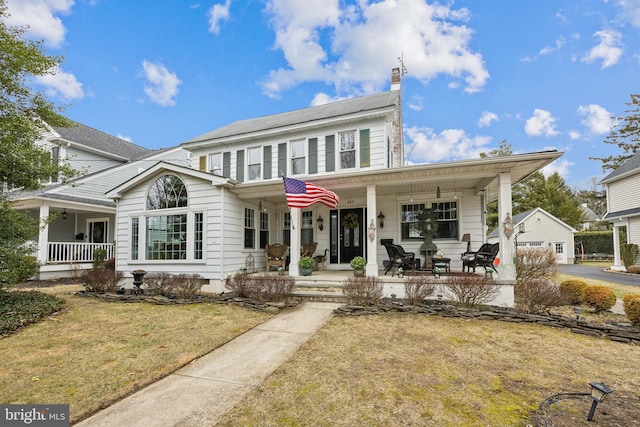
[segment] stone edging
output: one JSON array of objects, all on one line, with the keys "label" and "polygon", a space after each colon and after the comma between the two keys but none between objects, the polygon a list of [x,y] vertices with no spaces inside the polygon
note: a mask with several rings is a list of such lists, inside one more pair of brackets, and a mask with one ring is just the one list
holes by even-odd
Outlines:
[{"label": "stone edging", "polygon": [[158,295],[142,295],[106,293],[99,293],[83,291],[79,291],[74,294],[81,297],[88,297],[107,302],[115,302],[136,303],[143,302],[160,305],[176,305],[204,303],[232,304],[253,310],[274,314],[278,314],[280,311],[297,305],[299,301],[290,299],[280,302],[260,302],[252,299],[236,297],[234,293],[227,293],[207,295],[201,294],[192,299],[170,298]]},{"label": "stone edging", "polygon": [[474,318],[480,320],[496,320],[514,323],[530,323],[559,328],[567,328],[575,333],[600,338],[604,338],[618,342],[640,345],[640,329],[636,328],[631,325],[624,324],[594,323],[570,318],[559,315],[540,315],[524,314],[513,309],[491,306],[485,306],[480,309],[472,309],[464,308],[445,303],[427,301],[413,305],[404,305],[401,301],[385,299],[376,307],[352,306],[348,305],[340,307],[333,312],[339,316],[353,316],[377,314],[392,313],[423,314],[466,319]]}]

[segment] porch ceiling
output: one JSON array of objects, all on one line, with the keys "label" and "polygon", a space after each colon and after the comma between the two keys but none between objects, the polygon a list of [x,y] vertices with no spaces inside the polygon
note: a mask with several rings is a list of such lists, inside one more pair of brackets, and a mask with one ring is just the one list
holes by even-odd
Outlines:
[{"label": "porch ceiling", "polygon": [[[366,194],[366,185],[376,185],[377,196],[435,192],[438,186],[443,193],[450,193],[473,189],[476,194],[487,189],[489,201],[498,194],[496,177],[502,173],[509,173],[514,184],[522,180],[560,157],[564,153],[555,151],[546,151],[535,153],[508,156],[467,160],[435,164],[408,166],[400,168],[356,172],[345,174],[306,177],[302,178],[334,191],[343,198]],[[275,202],[284,201],[284,193],[282,181],[273,181],[253,183],[238,183],[232,191],[243,199],[267,198]]]}]

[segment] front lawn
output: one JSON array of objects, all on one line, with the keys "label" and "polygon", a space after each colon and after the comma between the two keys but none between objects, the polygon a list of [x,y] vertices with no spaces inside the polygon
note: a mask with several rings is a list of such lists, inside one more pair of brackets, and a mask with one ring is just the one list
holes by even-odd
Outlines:
[{"label": "front lawn", "polygon": [[72,293],[83,288],[77,285],[46,288],[40,290],[60,297],[67,303],[68,311],[21,330],[16,334],[0,339],[0,400],[3,404],[18,403],[70,403],[71,421],[77,421],[154,381],[174,371],[180,367],[220,346],[270,317],[265,313],[249,311],[233,305],[203,304],[164,306],[142,303],[108,303],[76,296]]}]

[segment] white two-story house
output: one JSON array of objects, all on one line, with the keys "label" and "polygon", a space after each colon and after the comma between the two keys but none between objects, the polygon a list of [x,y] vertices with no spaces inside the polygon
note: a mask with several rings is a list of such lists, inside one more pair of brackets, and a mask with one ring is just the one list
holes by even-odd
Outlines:
[{"label": "white two-story house", "polygon": [[[380,239],[391,239],[424,260],[420,247],[424,241],[418,230],[417,213],[428,207],[439,212],[438,231],[435,239],[438,249],[451,259],[451,268],[461,270],[460,254],[467,248],[462,235],[469,234],[478,247],[485,239],[486,231],[484,214],[487,201],[498,199],[500,217],[506,220],[511,214],[511,186],[560,157],[561,153],[552,151],[433,164],[404,166],[400,80],[398,69],[393,71],[390,91],[263,117],[238,121],[182,143],[181,147],[194,155],[191,168],[160,162],[113,189],[106,194],[117,203],[116,243],[117,269],[129,273],[137,269],[178,273],[200,273],[215,289],[222,290],[226,276],[247,265],[259,270],[265,265],[264,248],[267,243],[283,243],[289,246],[289,273],[297,277],[301,244],[317,241],[316,255],[326,255],[326,268],[336,270],[349,269],[350,260],[359,254],[367,259],[366,274],[378,276],[387,257]],[[282,176],[310,182],[335,192],[341,200],[334,210],[318,203],[303,209],[287,207]],[[508,234],[500,231],[500,279],[506,282],[514,282],[516,270],[511,262],[513,247]],[[344,225],[348,216],[352,227]]]}]

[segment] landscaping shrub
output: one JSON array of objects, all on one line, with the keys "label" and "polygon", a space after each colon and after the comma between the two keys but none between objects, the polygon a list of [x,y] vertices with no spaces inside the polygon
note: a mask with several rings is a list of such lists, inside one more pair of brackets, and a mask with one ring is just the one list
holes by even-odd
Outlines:
[{"label": "landscaping shrub", "polygon": [[465,307],[473,308],[489,302],[499,295],[500,291],[500,285],[491,279],[484,276],[476,275],[467,275],[463,276],[447,276],[445,282],[445,293],[449,299]]},{"label": "landscaping shrub", "polygon": [[596,311],[605,311],[610,309],[616,304],[616,294],[610,289],[603,286],[588,286],[584,292],[584,302]]},{"label": "landscaping shrub", "polygon": [[640,325],[640,294],[632,294],[626,295],[623,299],[624,309],[627,319],[635,325]]},{"label": "landscaping shrub", "polygon": [[405,299],[408,304],[414,304],[422,301],[427,297],[435,293],[436,285],[430,276],[422,275],[413,275],[405,278]]},{"label": "landscaping shrub", "polygon": [[640,274],[640,265],[632,265],[627,267],[626,268],[627,272],[630,273],[636,274]]},{"label": "landscaping shrub", "polygon": [[620,254],[622,259],[623,265],[627,268],[635,264],[637,259],[638,251],[638,246],[635,244],[620,244]]},{"label": "landscaping shrub", "polygon": [[559,287],[561,295],[567,304],[576,305],[580,305],[584,303],[584,291],[588,286],[584,281],[578,280],[567,280],[560,283]]},{"label": "landscaping shrub", "polygon": [[0,336],[10,333],[22,327],[38,321],[51,314],[64,309],[65,303],[63,300],[55,296],[35,291],[4,291],[0,290]]},{"label": "landscaping shrub", "polygon": [[104,268],[107,269],[114,271],[115,271],[115,258],[113,257],[110,258],[104,261]]},{"label": "landscaping shrub", "polygon": [[261,286],[259,286],[260,292],[259,291],[261,301],[284,301],[291,293],[295,284],[295,279],[289,275],[276,274],[274,275],[270,274],[259,278],[261,282]]},{"label": "landscaping shrub", "polygon": [[379,278],[370,276],[364,276],[360,277],[351,277],[346,279],[343,283],[343,292],[348,298],[350,304],[365,306],[378,305],[382,297],[383,287],[383,283]]},{"label": "landscaping shrub", "polygon": [[122,273],[102,268],[97,269],[88,270],[83,273],[82,278],[86,291],[91,292],[99,292],[101,293],[114,291],[117,284],[122,278]]},{"label": "landscaping shrub", "polygon": [[251,277],[247,272],[242,271],[237,273],[233,276],[227,279],[226,287],[236,294],[238,297],[245,298],[251,298],[256,296],[256,294],[259,294],[259,289],[255,289],[256,284]]},{"label": "landscaping shrub", "polygon": [[531,280],[542,280],[553,281],[557,273],[557,256],[553,250],[549,248],[530,248],[524,249],[520,248],[515,252],[516,276],[516,287]]},{"label": "landscaping shrub", "polygon": [[563,305],[564,300],[559,286],[553,282],[547,280],[537,279],[526,281],[515,289],[515,307],[520,311],[531,314],[537,314],[545,312],[551,307]]},{"label": "landscaping shrub", "polygon": [[171,280],[172,284],[171,288],[174,295],[179,298],[190,299],[200,292],[203,284],[203,280],[201,276],[197,274],[179,274],[177,275],[172,275]]},{"label": "landscaping shrub", "polygon": [[9,288],[13,285],[24,281],[35,275],[38,271],[39,265],[36,258],[32,256],[15,253],[14,249],[0,247],[0,290]]},{"label": "landscaping shrub", "polygon": [[94,251],[93,268],[96,269],[103,268],[107,253],[108,252],[104,249],[97,249]]},{"label": "landscaping shrub", "polygon": [[159,295],[163,296],[168,297],[172,294],[175,282],[175,278],[172,274],[164,272],[154,272],[152,273],[148,273],[144,276],[143,281],[144,286],[147,291],[154,295]]}]

